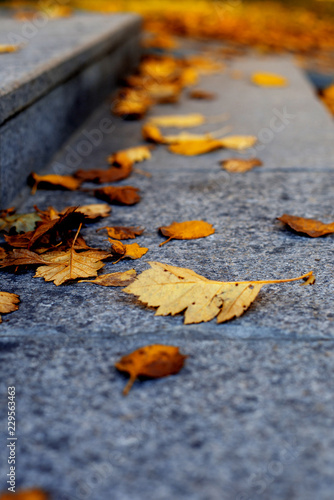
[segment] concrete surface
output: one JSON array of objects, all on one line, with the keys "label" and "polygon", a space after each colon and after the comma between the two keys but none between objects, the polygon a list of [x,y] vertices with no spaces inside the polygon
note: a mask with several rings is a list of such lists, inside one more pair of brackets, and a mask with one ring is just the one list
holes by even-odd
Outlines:
[{"label": "concrete surface", "polygon": [[[203,77],[199,87],[219,92],[219,99],[211,102],[190,101],[185,95],[179,105],[158,106],[151,114],[201,112],[209,116],[228,111],[234,134],[258,134],[269,125],[275,109],[286,109],[296,117],[256,153],[265,164],[245,174],[228,174],[220,169],[218,161],[233,156],[252,156],[230,151],[220,151],[193,158],[172,155],[159,145],[153,152],[153,159],[138,166],[152,174],[151,178],[136,174],[119,184],[139,186],[143,200],[134,207],[114,206],[109,218],[83,229],[88,243],[107,249],[105,238],[95,229],[107,225],[145,225],[145,233],[135,241],[150,248],[142,259],[106,265],[105,273],[135,268],[140,273],[151,259],[193,269],[208,278],[225,280],[289,278],[314,270],[317,280],[314,286],[300,287],[298,283],[266,286],[244,316],[220,326],[213,322],[184,326],[182,317],[158,317],[120,290],[79,283],[61,287],[33,278],[33,273],[0,275],[1,290],[19,293],[22,301],[19,311],[5,317],[1,327],[1,398],[5,404],[7,385],[17,386],[18,458],[18,487],[41,486],[52,492],[52,499],[185,500],[332,500],[334,487],[333,380],[334,331],[333,292],[333,236],[311,239],[290,232],[276,218],[284,212],[334,221],[332,194],[334,175],[334,125],[299,69],[285,58],[248,58],[234,59],[224,74]],[[176,376],[135,384],[127,399],[120,394],[127,378],[116,372],[113,364],[122,355],[150,343],[174,344],[189,356],[185,368]],[[110,117],[107,105],[100,109],[47,168],[47,172],[69,173],[77,168],[103,166],[108,153],[141,143],[140,122],[125,122],[113,116],[113,128],[89,156],[82,156],[73,164],[72,154],[83,139],[82,130],[97,130],[102,118]],[[202,218],[213,224],[217,232],[208,238],[191,241],[173,241],[159,249],[158,227],[174,221]],[[96,201],[86,193],[39,191],[34,197],[16,198],[21,210],[29,211],[35,203],[42,209],[52,204],[57,208]],[[251,71],[270,70],[288,77],[292,85],[284,89],[260,89],[248,82]],[[230,78],[230,69],[242,70],[244,78],[237,81]],[[2,426],[4,443],[6,436],[6,410],[4,406]],[[7,451],[3,443],[0,456],[3,464]],[[212,130],[219,127],[207,125],[198,130]]]}]

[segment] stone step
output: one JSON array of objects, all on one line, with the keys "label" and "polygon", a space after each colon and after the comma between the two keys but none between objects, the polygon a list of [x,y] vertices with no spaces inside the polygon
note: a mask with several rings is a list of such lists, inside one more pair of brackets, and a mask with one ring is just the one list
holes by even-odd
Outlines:
[{"label": "stone step", "polygon": [[67,18],[54,20],[48,19],[25,22],[16,21],[7,15],[2,15],[0,21],[0,43],[19,43],[24,46],[19,52],[0,55],[0,176],[1,180],[0,195],[0,207],[7,207],[25,183],[29,171],[38,171],[45,166],[71,134],[83,121],[109,94],[116,85],[120,77],[133,68],[140,56],[140,46],[139,42],[141,23],[139,16],[131,14],[104,15],[79,13]]}]

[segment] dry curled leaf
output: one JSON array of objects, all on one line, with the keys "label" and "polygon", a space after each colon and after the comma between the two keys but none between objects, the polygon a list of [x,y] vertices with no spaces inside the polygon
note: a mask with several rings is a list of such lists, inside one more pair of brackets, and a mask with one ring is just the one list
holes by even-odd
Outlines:
[{"label": "dry curled leaf", "polygon": [[6,492],[2,494],[0,494],[0,500],[11,500],[15,497],[16,500],[49,500],[49,494],[39,489],[32,489],[30,490],[23,490],[16,492],[14,493],[16,494]]},{"label": "dry curled leaf", "polygon": [[143,117],[152,106],[154,103],[153,99],[150,97],[146,91],[142,89],[128,88],[122,88],[119,93],[117,97],[114,102],[112,109],[113,113],[118,116],[129,119],[139,119]]},{"label": "dry curled leaf", "polygon": [[[108,216],[111,212],[111,207],[107,204],[92,204],[88,205],[84,205],[80,206],[76,209],[76,212],[82,213],[87,219],[94,220],[98,218],[104,218]],[[61,213],[63,213],[67,210],[65,209],[66,210]]]},{"label": "dry curled leaf", "polygon": [[158,345],[149,345],[138,349],[130,354],[122,357],[115,365],[115,366],[119,371],[126,372],[131,376],[126,386],[123,391],[124,396],[128,394],[131,388],[138,377],[159,378],[176,374],[181,370],[187,357],[179,352],[179,348],[174,346]]},{"label": "dry curled leaf", "polygon": [[133,165],[135,163],[144,161],[151,158],[151,150],[153,146],[139,146],[121,150],[113,154],[108,157],[108,163],[113,164],[123,167],[122,166],[129,164]]},{"label": "dry curled leaf", "polygon": [[140,258],[148,252],[148,248],[139,246],[137,243],[129,244],[124,244],[118,240],[114,240],[109,237],[109,242],[111,243],[111,247],[113,255],[118,256],[118,260],[113,263],[116,264],[121,260],[125,258],[129,258],[135,260]]},{"label": "dry curled leaf", "polygon": [[215,99],[216,95],[214,93],[199,89],[193,89],[188,94],[190,98],[200,100],[211,100]]},{"label": "dry curled leaf", "polygon": [[129,227],[119,226],[116,226],[112,227],[103,227],[97,230],[97,232],[102,230],[106,230],[108,234],[108,236],[112,239],[122,240],[133,239],[142,234],[144,230],[139,227]]},{"label": "dry curled leaf", "polygon": [[115,186],[109,186],[94,190],[94,195],[97,197],[110,203],[118,203],[124,205],[134,205],[140,201],[139,189],[131,186],[113,187]]},{"label": "dry curled leaf", "polygon": [[306,234],[311,237],[318,237],[334,233],[334,222],[327,224],[317,220],[313,219],[294,216],[292,215],[284,214],[277,219],[288,225],[297,232],[301,233]]},{"label": "dry curled leaf", "polygon": [[102,286],[111,287],[116,287],[127,286],[131,284],[134,280],[136,276],[136,270],[132,269],[124,272],[120,272],[105,274],[99,276],[93,280],[79,280],[79,283],[85,282]]},{"label": "dry curled leaf", "polygon": [[259,86],[272,87],[284,87],[288,85],[288,80],[284,77],[280,75],[268,73],[254,73],[252,76],[252,82]]},{"label": "dry curled leaf", "polygon": [[[15,294],[6,292],[0,292],[0,314],[5,314],[18,310],[19,306],[18,305],[20,301],[19,296]],[[0,315],[0,323],[2,322],[2,319]]]},{"label": "dry curled leaf", "polygon": [[202,238],[213,234],[215,230],[212,225],[204,221],[200,220],[192,220],[194,221],[177,222],[173,222],[168,226],[164,226],[159,228],[162,234],[168,238],[168,239],[159,245],[159,247],[167,243],[173,239],[185,240]]},{"label": "dry curled leaf", "polygon": [[147,141],[155,143],[160,144],[164,143],[164,138],[159,129],[159,128],[154,125],[150,124],[152,123],[146,123],[142,128],[142,132],[143,138]]},{"label": "dry curled leaf", "polygon": [[132,284],[123,290],[124,292],[135,295],[144,304],[150,307],[158,308],[155,314],[161,316],[174,315],[184,312],[184,323],[189,324],[209,321],[216,317],[218,324],[240,316],[247,310],[256,298],[262,287],[267,284],[271,284],[295,281],[304,279],[308,285],[314,282],[312,271],[300,277],[285,280],[222,282],[210,280],[196,273],[190,269],[180,268],[157,262],[150,262],[151,268],[140,274]]},{"label": "dry curled leaf", "polygon": [[117,182],[125,179],[129,177],[132,172],[132,162],[128,161],[126,163],[124,162],[121,167],[116,167],[114,166],[107,169],[97,169],[83,170],[81,169],[75,172],[75,177],[81,181],[79,182],[91,182],[101,184],[112,182]]},{"label": "dry curled leaf", "polygon": [[70,190],[77,190],[80,186],[82,181],[71,176],[51,174],[42,176],[37,174],[33,172],[31,175],[31,178],[34,182],[32,190],[33,195],[41,182],[44,187],[53,187],[62,188]]},{"label": "dry curled leaf", "polygon": [[256,158],[250,159],[230,158],[232,159],[227,159],[222,161],[221,163],[224,169],[229,172],[234,173],[242,173],[250,170],[257,166],[262,166],[262,162],[258,159]]}]

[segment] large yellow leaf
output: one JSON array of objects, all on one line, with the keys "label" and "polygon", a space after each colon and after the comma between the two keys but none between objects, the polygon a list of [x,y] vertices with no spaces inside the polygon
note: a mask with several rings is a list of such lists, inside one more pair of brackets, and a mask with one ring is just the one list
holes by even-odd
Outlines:
[{"label": "large yellow leaf", "polygon": [[185,324],[199,323],[209,321],[216,317],[218,324],[240,316],[246,311],[255,299],[263,286],[267,284],[280,283],[306,279],[308,284],[314,283],[314,277],[312,271],[301,277],[283,280],[223,282],[209,280],[189,269],[176,267],[157,262],[150,262],[151,268],[140,274],[134,282],[123,290],[127,293],[137,296],[141,302],[150,307],[158,308],[155,314],[160,316],[174,315],[184,312]]}]

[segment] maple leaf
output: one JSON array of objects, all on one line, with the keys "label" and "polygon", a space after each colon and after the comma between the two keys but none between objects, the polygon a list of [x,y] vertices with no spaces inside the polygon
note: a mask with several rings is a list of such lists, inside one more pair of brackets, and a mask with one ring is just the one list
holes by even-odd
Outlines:
[{"label": "maple leaf", "polygon": [[[18,305],[20,301],[19,296],[15,294],[1,291],[0,294],[0,314],[5,314],[18,310],[19,306]],[[0,315],[0,324],[2,321],[2,319]]]},{"label": "maple leaf", "polygon": [[280,75],[268,73],[254,73],[252,76],[252,82],[259,86],[272,87],[284,87],[288,85],[288,80],[284,77]]},{"label": "maple leaf", "polygon": [[119,272],[106,274],[98,276],[95,280],[79,280],[79,283],[85,282],[99,285],[109,287],[116,287],[127,286],[133,282],[136,276],[136,270],[132,269],[124,272]]},{"label": "maple leaf", "polygon": [[23,490],[15,492],[15,494],[6,492],[4,493],[0,496],[0,500],[12,500],[15,495],[15,500],[49,500],[49,494],[39,489],[31,489],[27,490]]},{"label": "maple leaf", "polygon": [[306,234],[311,237],[318,237],[334,233],[334,222],[327,224],[317,220],[313,219],[294,216],[292,215],[284,214],[277,219],[288,225],[297,232],[301,233]]},{"label": "maple leaf", "polygon": [[132,172],[132,162],[128,161],[127,163],[123,163],[121,167],[113,167],[106,169],[100,169],[80,170],[76,171],[74,175],[82,182],[92,182],[102,184],[111,182],[115,182],[123,180],[129,177]]},{"label": "maple leaf", "polygon": [[8,215],[0,218],[0,231],[9,232],[13,229],[15,229],[16,233],[26,232],[34,230],[37,222],[41,222],[41,217],[35,212],[32,213]]},{"label": "maple leaf", "polygon": [[212,225],[204,221],[200,220],[192,220],[194,221],[177,222],[173,222],[168,226],[164,226],[159,228],[162,234],[169,238],[158,246],[162,246],[167,243],[173,239],[185,240],[202,238],[213,234],[215,230]]},{"label": "maple leaf", "polygon": [[132,164],[146,160],[151,158],[151,150],[153,146],[148,146],[140,146],[134,147],[119,151],[111,155],[107,159],[109,163],[114,164],[121,166],[126,165],[130,163]]},{"label": "maple leaf", "polygon": [[193,89],[193,90],[188,93],[190,94],[188,94],[191,99],[206,100],[212,100],[216,98],[216,94],[199,89]]},{"label": "maple leaf", "polygon": [[118,263],[121,259],[128,258],[135,260],[140,258],[148,252],[148,248],[139,246],[137,243],[129,244],[124,244],[117,240],[113,240],[110,238],[108,238],[111,244],[112,252],[115,255],[120,256],[118,260],[113,263],[114,264]]},{"label": "maple leaf", "polygon": [[179,347],[154,344],[155,345],[144,346],[121,358],[115,365],[116,369],[123,372],[126,372],[131,376],[126,386],[123,391],[124,396],[128,394],[131,388],[138,377],[161,378],[167,376],[176,374],[182,369],[185,360],[188,356],[180,354]]},{"label": "maple leaf", "polygon": [[262,162],[259,159],[255,158],[251,159],[247,159],[231,158],[232,159],[227,159],[222,161],[221,163],[224,169],[229,172],[238,173],[242,173],[250,170],[257,166],[262,166]]},{"label": "maple leaf", "polygon": [[0,44],[0,54],[7,53],[15,52],[21,49],[22,49],[23,45],[14,45],[4,44]]},{"label": "maple leaf", "polygon": [[[97,276],[97,271],[106,265],[101,261],[111,256],[109,253],[101,250],[89,250],[78,253],[74,250],[75,240],[74,240],[71,248],[65,252],[59,251],[50,252],[43,255],[43,259],[48,263],[37,268],[36,273],[34,277],[43,277],[45,281],[53,281],[57,287],[58,286],[69,280],[74,280],[78,278],[83,278]],[[82,226],[80,226],[76,235],[77,237]]]},{"label": "maple leaf", "polygon": [[77,190],[80,186],[82,181],[71,176],[53,174],[41,176],[33,172],[31,174],[31,178],[34,182],[32,190],[32,194],[35,194],[36,190],[41,182],[46,187],[53,187],[64,188],[70,190]]},{"label": "maple leaf", "polygon": [[122,240],[133,239],[142,234],[144,230],[139,227],[129,227],[119,226],[116,226],[112,227],[103,227],[97,230],[97,232],[101,231],[102,230],[107,230],[108,236],[112,239]]},{"label": "maple leaf", "polygon": [[115,186],[109,186],[94,190],[94,195],[97,197],[110,203],[118,203],[124,205],[132,205],[138,203],[140,200],[139,189],[131,186],[113,187]]},{"label": "maple leaf", "polygon": [[137,277],[135,281],[122,291],[137,296],[140,301],[150,307],[158,308],[155,314],[165,316],[178,314],[184,311],[185,318],[184,323],[189,324],[209,321],[216,317],[218,324],[240,316],[247,310],[256,298],[262,287],[267,284],[281,283],[307,279],[306,284],[314,284],[314,277],[312,271],[297,278],[282,280],[225,282],[213,281],[199,275],[190,269],[180,268],[157,262],[149,262],[151,269],[145,271]]}]

